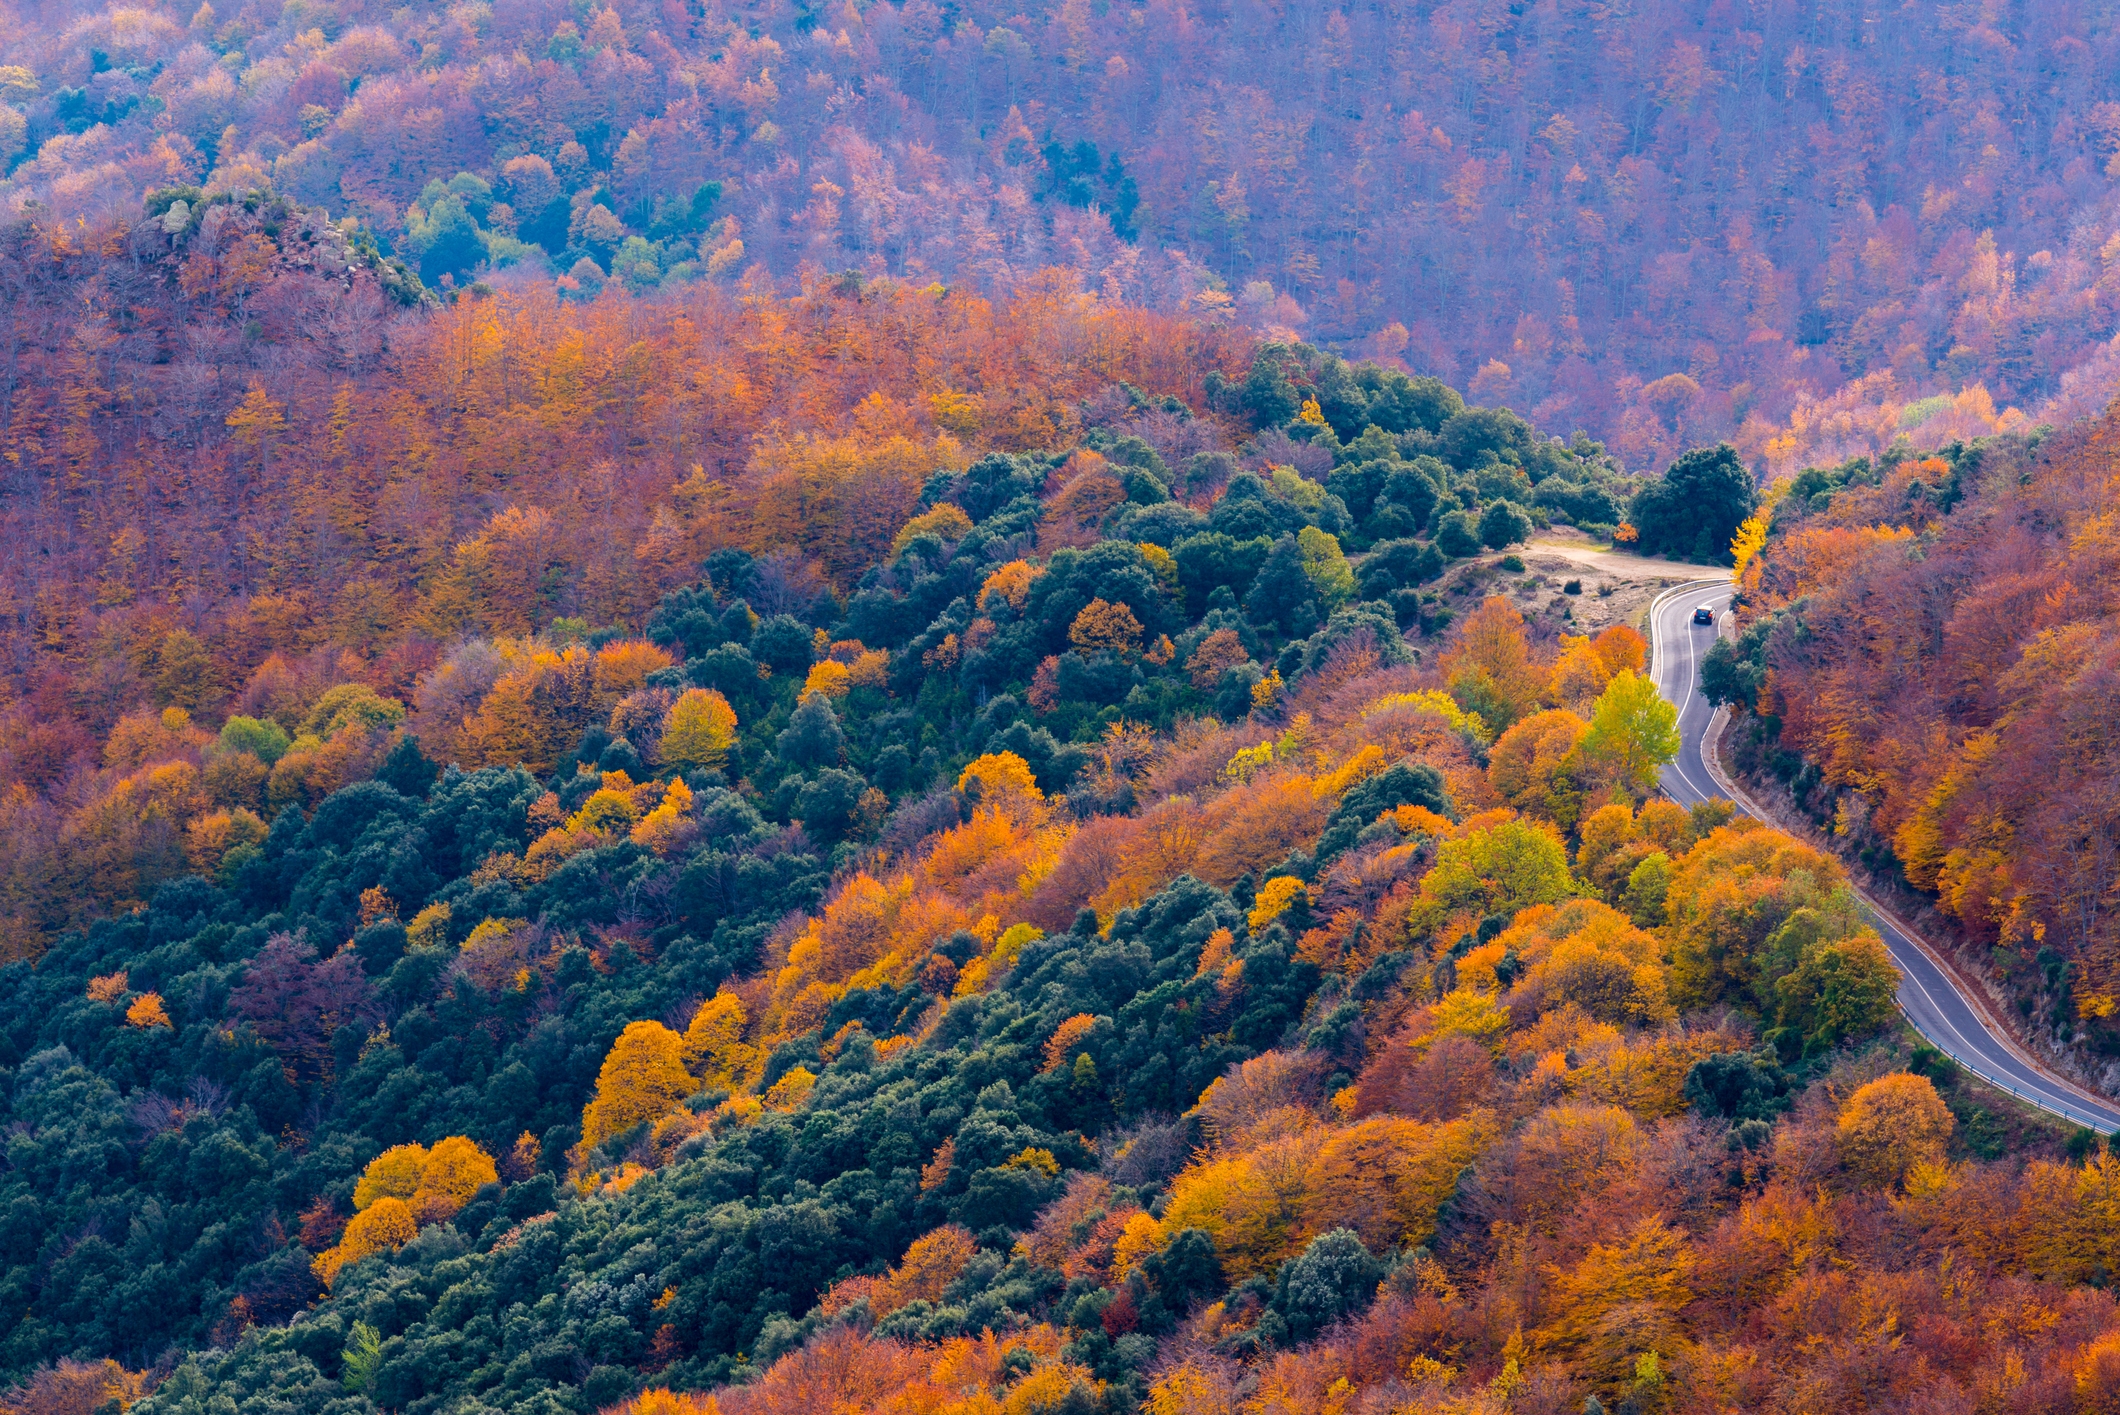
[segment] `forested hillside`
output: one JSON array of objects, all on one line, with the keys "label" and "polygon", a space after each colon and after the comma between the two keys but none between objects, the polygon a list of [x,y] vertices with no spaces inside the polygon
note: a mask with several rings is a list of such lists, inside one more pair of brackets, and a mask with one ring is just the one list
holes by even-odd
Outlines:
[{"label": "forested hillside", "polygon": [[1640,466],[1725,437],[1785,471],[1886,445],[1899,430],[1966,436],[2061,395],[2072,406],[2111,383],[2120,83],[2113,28],[2084,6],[1594,5],[1345,7],[1243,3],[743,3],[394,7],[355,0],[123,6],[13,0],[0,12],[0,196],[9,214],[105,221],[172,184],[240,193],[271,184],[302,206],[356,219],[432,285],[485,265],[569,292],[739,278],[755,265],[790,288],[804,268],[947,282],[1003,298],[1053,265],[1114,300],[1207,313],[1347,351],[1398,359],[1563,433],[1582,426]]},{"label": "forested hillside", "polygon": [[1741,638],[1710,657],[1710,686],[1753,717],[1741,740],[1748,759],[1778,769],[1805,803],[1860,845],[1865,859],[1923,890],[1993,956],[2031,1024],[2065,1042],[2080,1036],[2110,1078],[2120,1042],[2114,1023],[2120,968],[2115,862],[2120,859],[2120,746],[2114,708],[2120,697],[2120,543],[2115,540],[2114,420],[2108,416],[2042,439],[1953,446],[1932,459],[1898,453],[1802,474],[1773,509],[1773,534],[1748,574],[1754,593]]},{"label": "forested hillside", "polygon": [[[428,293],[402,261],[279,198],[164,190],[121,220],[16,230],[6,396],[5,970],[0,972],[0,1373],[20,1411],[1178,1411],[1950,1408],[2097,1409],[2120,1389],[2109,1157],[2004,1113],[1893,1029],[1893,969],[1833,857],[1757,824],[1650,798],[1677,738],[1635,630],[1601,613],[1596,582],[1543,580],[1511,548],[1561,522],[1712,560],[1757,507],[1735,452],[1702,447],[1651,479],[1427,378],[1083,294],[1063,272],[1006,296],[860,275],[565,297],[547,285]],[[1866,477],[1840,473],[1801,504],[1847,515]]]},{"label": "forested hillside", "polygon": [[[92,231],[34,228],[14,248],[40,280],[7,314],[16,378],[6,408],[9,537],[0,573],[13,695],[0,722],[0,758],[12,793],[0,928],[14,956],[32,955],[53,929],[150,896],[155,884],[239,845],[248,821],[189,836],[198,818],[309,805],[374,769],[402,721],[440,761],[554,769],[593,717],[728,638],[754,655],[714,679],[747,722],[788,709],[752,671],[799,676],[839,640],[859,681],[904,693],[959,658],[972,707],[1012,684],[1062,704],[1062,741],[1127,716],[1161,726],[1220,699],[1222,669],[1298,670],[1281,655],[1358,600],[1381,606],[1388,655],[1402,626],[1441,628],[1451,613],[1425,585],[1451,560],[1524,538],[1535,515],[1611,526],[1635,490],[1593,443],[1556,444],[1506,412],[1470,409],[1447,387],[1277,344],[1103,304],[1057,285],[998,304],[940,288],[834,280],[797,299],[693,286],[688,298],[587,304],[479,292],[398,318],[404,271],[268,196],[180,209],[166,191],[141,219]],[[223,782],[200,753],[229,715],[274,722],[287,739],[247,743],[248,776]],[[1158,548],[1126,573],[1093,556],[1080,582],[1031,574],[1109,532]],[[959,759],[952,707],[921,712],[943,737],[904,737],[913,765]],[[1087,639],[1070,638],[1076,613],[1099,597],[1125,612]],[[757,645],[727,617],[738,599],[767,626]],[[1207,661],[1186,666],[1173,655],[1222,628]],[[987,574],[1018,559],[998,603],[981,591]],[[730,554],[713,589],[697,583],[709,552]],[[196,780],[152,771],[177,755],[194,758]],[[1241,608],[1246,622],[1200,627],[1211,608]],[[934,777],[933,763],[886,784],[895,792]],[[1140,576],[1190,607],[1165,613]],[[1358,584],[1341,547],[1373,554]]]},{"label": "forested hillside", "polygon": [[[2120,1411],[2120,1159],[2097,1135],[2032,1118],[1907,1032],[1854,875],[1925,893],[2061,1065],[2120,1086],[2120,542],[2111,392],[2120,374],[2120,39],[2096,6],[1593,5],[628,0],[390,7],[356,0],[0,1],[0,1415],[1622,1415]],[[1738,633],[1704,660],[1738,765],[1813,814],[1815,839],[1655,794],[1681,742],[1639,628],[1678,561],[1738,580]]]}]

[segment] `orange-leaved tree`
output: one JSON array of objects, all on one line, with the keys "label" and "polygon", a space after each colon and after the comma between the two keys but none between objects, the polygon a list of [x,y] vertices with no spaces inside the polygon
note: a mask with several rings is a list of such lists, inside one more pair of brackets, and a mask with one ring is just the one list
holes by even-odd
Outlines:
[{"label": "orange-leaved tree", "polygon": [[1069,641],[1085,653],[1108,652],[1128,656],[1139,648],[1143,627],[1128,605],[1123,603],[1113,604],[1100,598],[1091,600],[1078,614],[1070,626]]},{"label": "orange-leaved tree", "polygon": [[1584,806],[1584,764],[1576,749],[1590,725],[1571,711],[1552,709],[1523,717],[1502,734],[1489,753],[1488,779],[1498,795],[1514,809],[1550,820],[1565,830],[1573,827]]},{"label": "orange-leaved tree", "polygon": [[1534,663],[1522,615],[1502,596],[1491,596],[1459,626],[1452,644],[1438,661],[1452,696],[1465,711],[1478,713],[1490,729],[1499,733],[1536,708],[1546,685],[1546,673]]}]

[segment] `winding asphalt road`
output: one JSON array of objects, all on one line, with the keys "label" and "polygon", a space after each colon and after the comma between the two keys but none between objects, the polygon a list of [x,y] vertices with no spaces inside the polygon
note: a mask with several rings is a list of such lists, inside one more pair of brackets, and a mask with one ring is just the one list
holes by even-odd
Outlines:
[{"label": "winding asphalt road", "polygon": [[[1871,898],[1857,890],[1902,977],[1897,1001],[1910,1022],[1930,1043],[1977,1076],[2042,1109],[2104,1133],[2120,1132],[2120,1107],[2044,1072],[2021,1048],[1989,1023],[1931,951]],[[1703,751],[1717,712],[1699,692],[1699,661],[1729,624],[1732,589],[1726,577],[1679,586],[1659,598],[1651,607],[1652,666],[1660,691],[1676,706],[1682,745],[1678,757],[1663,770],[1662,786],[1677,803],[1689,807],[1708,799],[1725,799],[1752,814],[1762,814],[1711,765]],[[1717,618],[1713,626],[1692,623],[1696,607],[1708,605]]]}]

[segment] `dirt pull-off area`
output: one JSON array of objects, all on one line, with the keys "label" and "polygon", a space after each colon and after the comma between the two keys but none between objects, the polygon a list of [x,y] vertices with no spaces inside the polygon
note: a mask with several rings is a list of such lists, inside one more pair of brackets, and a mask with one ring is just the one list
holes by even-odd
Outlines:
[{"label": "dirt pull-off area", "polygon": [[1570,527],[1558,526],[1537,533],[1530,543],[1511,552],[1524,564],[1521,572],[1503,568],[1504,554],[1487,554],[1454,567],[1439,585],[1445,603],[1459,615],[1469,612],[1488,595],[1508,597],[1534,626],[1565,634],[1592,635],[1613,624],[1627,623],[1648,637],[1647,610],[1657,595],[1670,586],[1727,575],[1718,567],[1641,557],[1616,551]]}]

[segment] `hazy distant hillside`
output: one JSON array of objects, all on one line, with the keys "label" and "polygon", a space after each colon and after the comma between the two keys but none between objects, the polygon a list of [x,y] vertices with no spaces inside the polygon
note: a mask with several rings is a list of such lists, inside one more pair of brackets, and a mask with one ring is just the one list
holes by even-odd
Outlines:
[{"label": "hazy distant hillside", "polygon": [[[731,278],[755,262],[788,279],[806,263],[1008,287],[1051,263],[1074,267],[1091,288],[1164,307],[1221,305],[1244,323],[1391,356],[1562,429],[1585,426],[1632,462],[1665,461],[1688,443],[1738,434],[1748,456],[1785,460],[1791,447],[1875,441],[1935,413],[1920,398],[1980,382],[1998,405],[2035,406],[2113,332],[2120,53],[2095,11],[2069,6],[1540,5],[1045,4],[645,5],[212,4],[161,9],[19,4],[0,23],[10,117],[0,114],[9,206],[77,214],[130,208],[145,188],[183,180],[247,187],[268,177],[300,201],[358,215],[434,278],[490,258],[563,274],[587,259],[637,288],[672,278]],[[1869,379],[1775,446],[1776,427],[1854,375]],[[422,189],[465,173],[451,200]],[[1993,430],[1992,407],[1959,431]]]}]

